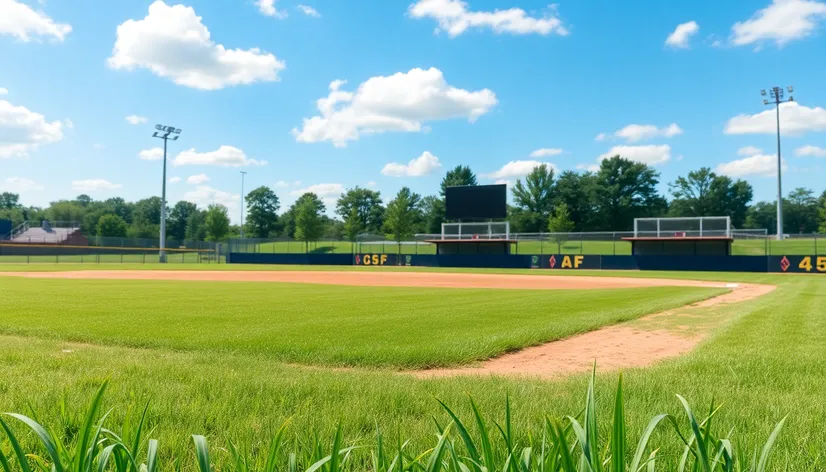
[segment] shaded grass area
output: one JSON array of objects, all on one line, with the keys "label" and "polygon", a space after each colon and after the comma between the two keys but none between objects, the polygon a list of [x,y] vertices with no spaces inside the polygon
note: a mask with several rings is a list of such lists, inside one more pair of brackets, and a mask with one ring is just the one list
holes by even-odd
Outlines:
[{"label": "shaded grass area", "polygon": [[286,362],[342,366],[387,366],[401,368],[419,368],[454,365],[485,359],[507,351],[560,338],[686,304],[722,293],[720,289],[677,287],[659,287],[589,291],[447,289],[352,287],[312,284],[33,279],[8,277],[0,278],[4,290],[0,294],[0,332],[124,346],[248,353]]},{"label": "shaded grass area", "polygon": [[[111,388],[104,407],[118,406],[111,421],[122,421],[126,405],[141,406],[150,399],[149,423],[160,443],[163,462],[181,457],[184,464],[192,464],[191,433],[206,434],[220,466],[230,460],[224,448],[231,439],[254,450],[267,444],[274,430],[288,417],[292,418],[287,440],[293,443],[314,433],[330,438],[341,420],[347,443],[372,440],[378,425],[394,445],[397,431],[419,451],[433,444],[433,417],[445,424],[447,419],[435,399],[443,400],[465,417],[470,414],[466,395],[472,395],[488,418],[503,423],[505,395],[512,399],[514,429],[521,440],[541,436],[543,415],[559,416],[581,410],[587,374],[553,382],[516,378],[465,377],[422,380],[386,371],[344,371],[288,366],[264,356],[206,350],[178,352],[164,350],[85,345],[22,336],[0,336],[0,410],[29,412],[30,406],[44,423],[77,425],[91,395],[103,380],[110,377]],[[713,308],[726,313],[728,322],[692,354],[648,368],[624,372],[629,437],[638,437],[653,413],[672,413],[686,422],[674,394],[681,393],[699,410],[714,399],[724,405],[714,420],[719,431],[732,430],[743,453],[749,454],[762,445],[777,421],[789,414],[776,451],[779,469],[787,457],[791,472],[826,469],[822,431],[826,430],[826,363],[826,317],[822,316],[826,300],[826,278],[815,276],[785,276],[760,274],[760,280],[780,285],[773,293],[746,303]],[[617,373],[598,372],[597,401],[600,419],[609,419]],[[675,470],[682,449],[670,442],[658,442],[656,437],[653,444],[664,444],[657,463],[664,470]],[[740,282],[757,278],[752,274],[704,274],[709,278]]]}]

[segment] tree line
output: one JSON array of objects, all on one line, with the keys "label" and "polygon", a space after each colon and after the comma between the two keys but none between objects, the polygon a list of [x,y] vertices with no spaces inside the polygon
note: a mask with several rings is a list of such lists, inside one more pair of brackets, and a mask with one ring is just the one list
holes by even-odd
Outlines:
[{"label": "tree line", "polygon": [[[667,216],[674,217],[729,216],[735,228],[767,229],[771,234],[776,228],[776,207],[773,201],[753,202],[753,188],[748,182],[718,175],[708,168],[700,168],[668,184],[669,199],[657,191],[661,175],[650,166],[616,156],[603,161],[595,172],[564,171],[558,174],[550,166],[541,165],[511,187],[512,203],[508,209],[512,232],[628,231],[632,229],[634,218]],[[477,176],[468,166],[458,166],[446,172],[437,195],[421,196],[405,186],[385,205],[378,191],[357,186],[342,193],[335,203],[335,217],[328,217],[325,203],[315,193],[304,193],[283,213],[279,197],[271,188],[264,186],[254,189],[245,196],[246,214],[244,236],[252,238],[290,238],[308,243],[324,239],[356,240],[359,235],[372,234],[398,241],[406,240],[418,233],[438,234],[445,219],[445,188],[457,185],[478,185]],[[45,208],[22,206],[16,193],[0,193],[0,219],[10,219],[14,226],[24,221],[79,221],[86,236],[157,238],[159,233],[161,200],[157,196],[130,203],[118,197],[97,201],[86,195],[54,202]],[[168,210],[167,238],[180,241],[222,241],[241,236],[241,226],[231,224],[226,206],[215,204],[201,210],[193,203],[181,200]],[[796,188],[784,198],[784,233],[826,233],[826,190],[818,196],[810,189]]]}]

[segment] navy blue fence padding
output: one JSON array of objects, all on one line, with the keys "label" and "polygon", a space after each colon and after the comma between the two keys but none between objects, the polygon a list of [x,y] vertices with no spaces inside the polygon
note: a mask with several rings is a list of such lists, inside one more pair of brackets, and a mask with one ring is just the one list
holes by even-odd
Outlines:
[{"label": "navy blue fence padding", "polygon": [[620,256],[602,255],[463,255],[457,254],[443,255],[347,254],[286,254],[230,253],[226,259],[229,263],[312,265],[341,265],[390,266],[394,265],[428,267],[538,269],[569,270],[647,270],[670,271],[764,272],[793,272],[826,273],[826,256],[706,256],[674,255],[624,255]]},{"label": "navy blue fence padding", "polygon": [[350,254],[273,254],[251,253],[230,253],[227,257],[226,263],[255,264],[296,265],[353,265],[354,257]]},{"label": "navy blue fence padding", "polygon": [[0,240],[4,240],[8,238],[12,230],[12,221],[4,219],[0,219]]},{"label": "navy blue fence padding", "polygon": [[768,272],[768,259],[764,256],[687,256],[665,255],[640,255],[638,256],[602,256],[601,269],[606,270],[650,270],[673,271],[704,271],[727,272]]},{"label": "navy blue fence padding", "polygon": [[470,255],[452,254],[450,255],[417,255],[411,256],[410,266],[436,267],[475,268],[505,268],[524,269],[531,268],[531,259],[536,256],[520,255]]}]

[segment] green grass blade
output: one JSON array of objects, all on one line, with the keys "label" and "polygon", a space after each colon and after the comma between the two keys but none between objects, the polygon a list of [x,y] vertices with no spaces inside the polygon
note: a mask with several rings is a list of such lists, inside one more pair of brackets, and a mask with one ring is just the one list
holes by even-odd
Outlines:
[{"label": "green grass blade", "polygon": [[[441,460],[450,430],[454,424],[450,422],[443,432],[440,436],[437,445],[431,454],[424,472],[438,472],[441,468]],[[306,472],[314,472],[309,470]]]},{"label": "green grass blade", "polygon": [[158,441],[154,439],[150,439],[148,444],[147,453],[146,472],[155,472],[157,467]]},{"label": "green grass blade", "polygon": [[27,425],[31,429],[33,430],[38,437],[53,461],[53,467],[56,472],[64,472],[64,467],[58,453],[58,449],[54,440],[45,429],[40,424],[29,418],[23,415],[12,413],[7,413],[8,416],[15,418]]},{"label": "green grass blade", "polygon": [[95,420],[109,381],[103,381],[92,401],[80,430],[78,439],[73,456],[73,466],[77,472],[82,472],[87,466],[87,457],[94,432],[94,426]]},{"label": "green grass blade", "polygon": [[455,413],[443,402],[437,399],[439,403],[452,419],[460,436],[468,452],[470,459],[477,462],[481,462],[478,451],[469,434],[467,429]]},{"label": "green grass blade", "polygon": [[197,460],[200,472],[211,472],[208,444],[206,438],[201,435],[192,435],[195,446]]},{"label": "green grass blade", "polygon": [[592,373],[589,383],[584,424],[587,440],[587,448],[590,452],[589,457],[589,464],[594,472],[601,472],[602,466],[598,456],[599,445],[598,444],[598,436],[597,419],[595,399],[595,388],[596,362],[594,362]]},{"label": "green grass blade", "polygon": [[636,451],[630,467],[630,472],[638,472],[642,466],[641,461],[649,442],[651,436],[656,428],[663,419],[671,417],[667,414],[661,414],[652,418],[643,433],[637,445]]},{"label": "green grass blade", "polygon": [[625,458],[627,453],[626,432],[622,384],[623,378],[620,373],[615,399],[614,416],[614,422],[612,430],[611,451],[611,468],[612,472],[625,472]]},{"label": "green grass blade", "polygon": [[776,440],[786,420],[785,416],[776,426],[770,435],[762,450],[757,467],[756,472],[764,472],[767,470],[770,454]]},{"label": "green grass blade", "polygon": [[340,463],[339,462],[339,452],[341,445],[342,426],[340,422],[337,426],[332,448],[329,472],[338,472]]},{"label": "green grass blade", "polygon": [[495,461],[494,454],[488,430],[483,417],[476,404],[472,398],[470,400],[471,406],[479,431],[484,461],[483,465],[489,470],[493,470]]},{"label": "green grass blade", "polygon": [[694,416],[693,412],[684,397],[677,395],[678,398],[682,404],[688,416],[691,427],[694,434],[697,453],[697,458],[704,472],[711,472],[712,468],[709,459],[707,444],[705,442],[705,437],[702,433],[701,429]]},{"label": "green grass blade", "polygon": [[22,472],[31,472],[27,458],[14,434],[6,422],[0,416],[0,424],[5,432],[8,439],[11,445],[17,461]]}]

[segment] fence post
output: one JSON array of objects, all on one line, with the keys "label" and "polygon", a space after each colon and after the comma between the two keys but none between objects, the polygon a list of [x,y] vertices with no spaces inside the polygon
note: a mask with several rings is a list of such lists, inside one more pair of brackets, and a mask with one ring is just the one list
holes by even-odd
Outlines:
[{"label": "fence post", "polygon": [[583,254],[584,250],[583,246],[584,244],[584,233],[582,232],[580,232],[580,254]]},{"label": "fence post", "polygon": [[612,236],[612,249],[613,255],[616,255],[616,231]]},{"label": "fence post", "polygon": [[814,239],[815,255],[819,255],[818,248],[818,241],[817,243],[818,237],[818,233],[814,233]]}]

